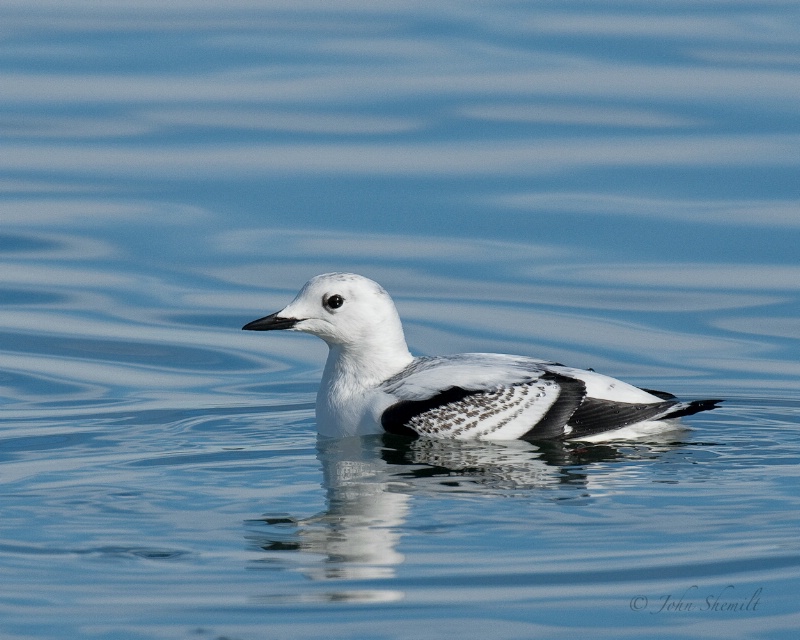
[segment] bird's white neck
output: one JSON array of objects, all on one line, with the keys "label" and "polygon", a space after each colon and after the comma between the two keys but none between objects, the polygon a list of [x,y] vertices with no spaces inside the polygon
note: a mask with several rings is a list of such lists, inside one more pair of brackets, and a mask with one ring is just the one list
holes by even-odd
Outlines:
[{"label": "bird's white neck", "polygon": [[346,345],[336,344],[329,345],[329,352],[323,375],[323,385],[328,384],[357,388],[361,391],[376,386],[408,365],[414,359],[407,348],[404,338],[397,341],[373,344]]},{"label": "bird's white neck", "polygon": [[379,343],[351,345],[331,344],[317,398],[317,420],[320,433],[339,437],[366,433],[364,426],[369,417],[365,415],[366,407],[366,392],[376,387],[385,380],[405,368],[413,359],[401,334],[399,340]]}]

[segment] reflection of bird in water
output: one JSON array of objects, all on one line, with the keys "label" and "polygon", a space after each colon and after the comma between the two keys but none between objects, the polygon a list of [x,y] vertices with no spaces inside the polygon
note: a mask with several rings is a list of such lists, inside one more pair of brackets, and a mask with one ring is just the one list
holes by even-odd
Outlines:
[{"label": "reflection of bird in water", "polygon": [[[375,579],[392,577],[404,558],[398,547],[412,508],[412,497],[426,492],[467,492],[474,495],[495,496],[546,489],[567,489],[571,497],[588,496],[603,478],[594,477],[590,486],[587,471],[596,463],[652,457],[676,446],[667,438],[647,445],[574,443],[553,442],[538,446],[524,441],[490,442],[417,439],[388,435],[335,439],[321,438],[318,442],[318,457],[322,465],[328,508],[311,518],[297,519],[287,515],[267,515],[251,522],[249,539],[267,554],[270,561],[298,563],[303,573],[313,580],[336,580]],[[390,599],[397,597],[397,592],[359,592],[357,598]]]},{"label": "reflection of bird in water", "polygon": [[[386,434],[384,441],[393,443],[395,447],[386,447],[383,452],[383,458],[398,466],[397,474],[409,478],[414,478],[417,484],[416,489],[426,488],[439,491],[454,488],[462,490],[469,485],[481,486],[487,489],[522,489],[543,488],[559,484],[560,469],[542,460],[538,447],[525,441],[489,442],[445,440],[425,438],[413,440]],[[424,482],[425,478],[433,482]]]},{"label": "reflection of bird in water", "polygon": [[392,478],[388,471],[391,466],[381,459],[379,443],[373,438],[347,438],[338,440],[326,439],[318,442],[318,454],[323,470],[323,485],[327,491],[327,507],[325,511],[309,518],[300,520],[279,516],[260,519],[269,527],[271,535],[262,531],[253,539],[266,551],[291,550],[320,555],[323,561],[309,564],[304,572],[314,580],[385,578],[394,575],[393,567],[403,562],[403,556],[396,549],[400,536],[400,528],[406,519],[411,498],[402,480]]},{"label": "reflection of bird in water", "polygon": [[668,424],[671,430],[652,435],[647,442],[625,442],[591,443],[555,441],[532,443],[524,441],[487,442],[446,440],[423,438],[413,440],[387,434],[382,437],[387,446],[382,449],[382,457],[397,467],[394,475],[413,480],[415,491],[419,492],[424,487],[429,490],[441,491],[457,487],[459,491],[471,490],[480,493],[556,488],[568,486],[574,489],[588,490],[587,470],[596,463],[638,459],[657,455],[676,446],[676,438],[686,430],[677,420]]},{"label": "reflection of bird in water", "polygon": [[648,434],[655,423],[715,408],[716,400],[681,402],[668,393],[644,390],[601,374],[526,357],[484,353],[415,358],[408,351],[399,317],[390,296],[377,283],[356,274],[332,273],[312,278],[285,309],[245,325],[244,330],[284,330],[308,332],[325,340],[330,349],[316,403],[317,424],[320,434],[337,437],[389,433],[447,439],[511,440],[520,439],[534,441],[596,438],[615,430],[645,427]]}]

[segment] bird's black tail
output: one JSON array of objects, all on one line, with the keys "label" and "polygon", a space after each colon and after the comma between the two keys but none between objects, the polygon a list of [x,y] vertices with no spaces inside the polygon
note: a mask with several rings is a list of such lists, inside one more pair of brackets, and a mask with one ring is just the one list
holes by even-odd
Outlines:
[{"label": "bird's black tail", "polygon": [[709,399],[707,400],[698,400],[685,403],[678,403],[674,408],[658,418],[659,420],[672,419],[678,418],[695,414],[701,412],[715,409],[719,403],[724,401],[720,399]]}]

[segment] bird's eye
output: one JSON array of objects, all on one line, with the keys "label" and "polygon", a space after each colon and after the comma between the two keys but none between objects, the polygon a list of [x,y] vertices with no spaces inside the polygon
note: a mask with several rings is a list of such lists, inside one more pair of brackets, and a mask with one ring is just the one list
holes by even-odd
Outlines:
[{"label": "bird's eye", "polygon": [[344,302],[343,296],[335,294],[328,297],[324,302],[325,306],[330,309],[337,309],[341,307]]}]

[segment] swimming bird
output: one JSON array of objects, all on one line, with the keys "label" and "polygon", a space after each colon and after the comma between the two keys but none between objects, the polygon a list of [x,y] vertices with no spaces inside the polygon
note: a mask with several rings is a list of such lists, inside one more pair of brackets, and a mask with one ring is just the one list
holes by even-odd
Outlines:
[{"label": "swimming bird", "polygon": [[669,393],[642,389],[602,374],[529,357],[487,353],[415,357],[408,350],[400,318],[391,297],[377,282],[353,273],[326,273],[313,278],[305,284],[293,301],[280,311],[248,323],[242,329],[258,331],[276,330],[299,331],[318,336],[328,344],[329,351],[316,401],[316,420],[320,435],[342,437],[386,432],[417,437],[496,440],[565,440],[586,439],[634,425],[674,419],[714,408],[719,400],[679,401]]}]

